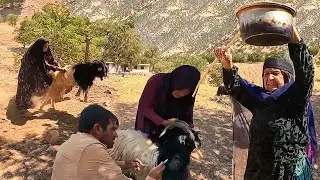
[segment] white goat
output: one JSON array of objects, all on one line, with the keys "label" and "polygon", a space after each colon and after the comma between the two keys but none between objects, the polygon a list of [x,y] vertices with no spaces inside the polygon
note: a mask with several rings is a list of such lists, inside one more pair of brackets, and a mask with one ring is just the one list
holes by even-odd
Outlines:
[{"label": "white goat", "polygon": [[147,176],[150,170],[157,164],[157,160],[159,155],[158,148],[150,139],[148,139],[147,135],[139,131],[128,129],[126,130],[118,130],[117,132],[118,136],[115,140],[114,146],[111,150],[110,148],[109,151],[110,155],[116,160],[130,160],[136,158],[140,159],[145,166],[143,166],[137,175],[139,177],[144,180]]},{"label": "white goat", "polygon": [[[142,180],[145,179],[150,170],[157,165],[160,161],[169,160],[166,165],[166,169],[163,175],[163,179],[181,179],[183,175],[187,168],[188,163],[189,164],[191,152],[200,145],[200,140],[197,133],[191,129],[185,122],[179,121],[172,123],[161,133],[160,138],[159,145],[154,144],[148,137],[147,135],[139,131],[133,130],[117,130],[118,136],[115,140],[113,148],[109,150],[111,157],[117,161],[128,161],[132,159],[137,158],[141,160],[143,164],[143,168],[138,172],[129,172],[134,174],[138,180]],[[171,178],[176,175],[178,177]],[[123,172],[126,174],[127,172]]]}]

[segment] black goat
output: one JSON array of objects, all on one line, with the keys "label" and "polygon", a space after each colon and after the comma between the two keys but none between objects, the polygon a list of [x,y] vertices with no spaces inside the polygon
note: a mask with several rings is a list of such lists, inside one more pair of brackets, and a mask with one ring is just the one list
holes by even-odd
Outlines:
[{"label": "black goat", "polygon": [[183,180],[184,176],[186,176],[187,170],[187,166],[189,165],[190,161],[191,152],[197,147],[201,147],[201,142],[198,136],[198,132],[191,130],[195,140],[187,133],[180,128],[173,128],[172,130],[168,130],[165,135],[160,138],[159,147],[159,152],[158,163],[167,159],[169,160],[166,165],[166,168],[161,179],[166,180]]},{"label": "black goat", "polygon": [[98,77],[102,80],[103,80],[103,78],[107,76],[107,71],[108,71],[104,62],[100,60],[94,60],[94,61],[87,63],[85,63],[77,64],[73,66],[74,72],[73,76],[75,81],[79,87],[78,91],[76,95],[76,96],[80,96],[81,91],[85,93],[84,100],[86,102],[87,102],[88,94],[88,92],[92,85],[95,78]]},{"label": "black goat", "polygon": [[191,153],[196,148],[200,148],[201,144],[197,132],[191,129],[185,122],[177,120],[177,121],[172,123],[165,128],[160,135],[158,144],[153,144],[149,138],[139,131],[133,130],[117,130],[118,136],[113,147],[109,152],[114,159],[120,161],[127,161],[134,158],[140,159],[145,165],[143,170],[139,172],[125,172],[126,174],[130,174],[129,176],[139,180],[145,179],[146,176],[152,167],[167,159],[166,167],[161,180],[182,180],[187,171],[187,167],[190,162]]}]

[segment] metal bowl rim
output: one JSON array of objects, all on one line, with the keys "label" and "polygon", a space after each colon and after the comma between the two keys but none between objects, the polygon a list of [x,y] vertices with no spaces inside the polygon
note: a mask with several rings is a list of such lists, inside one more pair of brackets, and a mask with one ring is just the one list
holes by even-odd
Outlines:
[{"label": "metal bowl rim", "polygon": [[236,17],[239,18],[239,12],[245,9],[256,6],[258,8],[263,8],[265,6],[272,6],[285,9],[285,10],[289,11],[290,14],[294,17],[295,17],[297,13],[295,9],[294,8],[284,4],[275,2],[267,1],[257,1],[259,2],[255,2],[239,6],[235,11]]}]

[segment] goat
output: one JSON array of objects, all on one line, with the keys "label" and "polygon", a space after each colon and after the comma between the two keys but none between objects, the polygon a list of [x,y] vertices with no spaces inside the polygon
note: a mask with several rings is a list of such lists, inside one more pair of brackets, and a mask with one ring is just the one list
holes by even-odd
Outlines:
[{"label": "goat", "polygon": [[[105,68],[103,69],[105,69],[105,73],[103,77],[107,77],[108,69],[106,64],[101,60],[95,60],[91,62],[94,63],[98,63],[103,64]],[[82,89],[79,85],[78,90],[75,96],[80,96],[82,90],[83,92],[83,89]]]},{"label": "goat", "polygon": [[51,100],[52,106],[55,110],[54,103],[57,99],[62,97],[65,94],[69,93],[76,84],[85,92],[84,101],[87,102],[88,96],[88,92],[90,88],[93,84],[93,80],[98,77],[102,80],[107,72],[105,64],[101,61],[93,61],[95,62],[85,63],[84,64],[80,63],[75,65],[68,65],[63,68],[67,71],[65,72],[57,71],[50,74],[53,78],[53,81],[43,99],[42,106],[41,104],[40,110],[42,110],[45,105]]},{"label": "goat", "polygon": [[118,136],[115,140],[113,148],[109,150],[111,157],[117,161],[127,161],[136,158],[140,159],[144,165],[140,172],[123,172],[126,173],[134,174],[136,179],[140,180],[145,179],[150,170],[162,161],[168,160],[165,170],[162,177],[163,180],[181,180],[183,177],[189,163],[191,154],[195,148],[200,148],[201,144],[198,133],[191,129],[187,123],[178,120],[170,124],[163,130],[160,136],[159,144],[152,143],[145,133],[134,130],[117,130]]},{"label": "goat", "polygon": [[72,78],[72,70],[71,66],[67,66],[63,68],[69,73],[58,71],[48,73],[53,77],[52,83],[48,89],[44,97],[43,96],[42,104],[40,108],[41,111],[45,105],[47,105],[51,100],[51,104],[53,108],[54,109],[55,109],[55,105],[54,103],[64,95],[67,88],[68,87],[72,86],[74,83],[72,79],[68,78],[71,75]]}]

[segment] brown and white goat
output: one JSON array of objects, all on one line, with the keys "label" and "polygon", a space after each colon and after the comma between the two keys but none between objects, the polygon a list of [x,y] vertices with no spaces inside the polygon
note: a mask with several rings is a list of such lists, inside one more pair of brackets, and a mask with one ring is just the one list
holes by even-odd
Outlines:
[{"label": "brown and white goat", "polygon": [[72,66],[69,65],[63,68],[67,71],[66,72],[60,71],[50,72],[50,74],[52,77],[53,78],[52,83],[48,89],[44,97],[43,96],[42,104],[40,108],[40,110],[42,110],[44,106],[50,103],[50,101],[52,106],[55,110],[55,105],[54,103],[60,99],[64,97],[62,96],[74,86],[75,82],[73,78],[73,74],[74,70],[73,70]]}]

